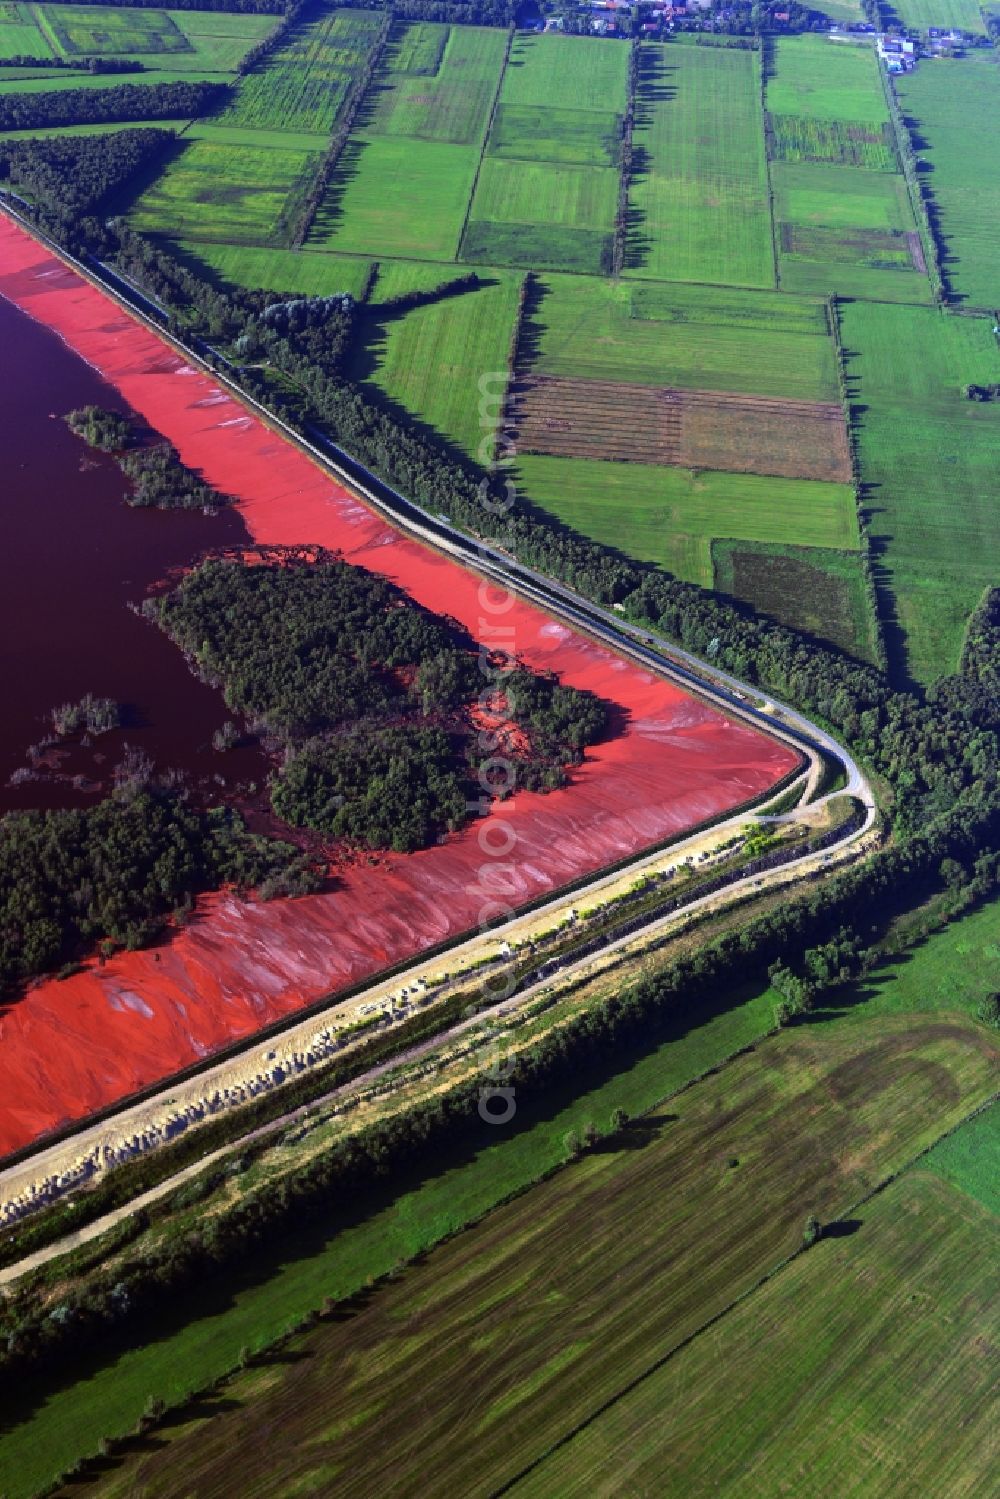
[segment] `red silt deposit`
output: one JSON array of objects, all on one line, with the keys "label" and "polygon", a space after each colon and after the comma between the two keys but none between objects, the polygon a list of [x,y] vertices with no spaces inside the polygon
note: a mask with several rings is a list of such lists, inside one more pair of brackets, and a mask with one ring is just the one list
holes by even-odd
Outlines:
[{"label": "red silt deposit", "polygon": [[516,907],[743,803],[787,775],[797,761],[793,750],[722,714],[522,602],[505,597],[459,565],[401,534],[146,327],[0,215],[0,293],[55,332],[93,367],[216,488],[235,497],[249,531],[258,544],[320,544],[392,580],[423,605],[456,617],[480,640],[511,647],[526,663],[600,695],[616,709],[614,734],[590,751],[566,788],[546,795],[521,793],[444,843],[413,855],[387,856],[340,871],[330,893],[264,904],[223,893],[201,899],[193,922],[155,949],[119,955],[63,981],[44,981],[10,1004],[0,1019],[0,1153],[17,1149],[64,1122],[88,1115],[301,1007],[480,924],[496,912],[495,902]]}]

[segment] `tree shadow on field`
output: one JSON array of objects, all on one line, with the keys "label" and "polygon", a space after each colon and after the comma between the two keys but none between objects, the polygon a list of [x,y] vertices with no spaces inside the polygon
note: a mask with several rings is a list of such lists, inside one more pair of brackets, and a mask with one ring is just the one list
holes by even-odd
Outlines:
[{"label": "tree shadow on field", "polygon": [[588,1155],[612,1155],[643,1150],[656,1143],[671,1124],[676,1123],[680,1116],[673,1113],[658,1115],[654,1118],[641,1117],[630,1121],[619,1131],[611,1135],[601,1137],[584,1152]]},{"label": "tree shadow on field", "polygon": [[344,145],[330,178],[322,201],[317,210],[307,241],[314,242],[331,238],[341,226],[345,217],[343,202],[347,187],[359,175],[364,153],[369,143],[351,138]]},{"label": "tree shadow on field", "polygon": [[863,1227],[863,1220],[852,1218],[839,1220],[823,1225],[821,1239],[840,1239],[851,1237]]}]

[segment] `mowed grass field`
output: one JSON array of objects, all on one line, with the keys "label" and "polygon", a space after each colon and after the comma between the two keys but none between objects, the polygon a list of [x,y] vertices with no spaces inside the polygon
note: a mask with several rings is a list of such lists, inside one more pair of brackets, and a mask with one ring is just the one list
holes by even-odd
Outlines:
[{"label": "mowed grass field", "polygon": [[362,296],[370,278],[371,262],[363,257],[339,256],[286,249],[211,243],[193,240],[181,243],[181,251],[197,261],[216,279],[239,287],[297,293],[303,295],[327,296],[346,291],[356,298]]},{"label": "mowed grass field", "polygon": [[626,275],[661,280],[773,287],[775,276],[765,157],[759,55],[750,51],[648,44],[641,48],[625,263]]},{"label": "mowed grass field", "polygon": [[285,149],[277,145],[235,145],[197,139],[181,151],[140,198],[131,211],[131,223],[141,232],[236,245],[280,245],[290,231],[297,202],[306,194],[320,155]]},{"label": "mowed grass field", "polygon": [[927,180],[936,207],[945,251],[944,274],[953,292],[968,306],[995,309],[1000,303],[1000,164],[995,147],[997,119],[1000,115],[1000,68],[995,51],[955,60],[939,60],[897,81],[897,93],[906,116],[913,119],[922,143],[919,154],[933,169]]},{"label": "mowed grass field", "polygon": [[610,269],[612,240],[619,186],[617,155],[626,94],[627,52],[615,43],[550,35],[514,39],[499,95],[497,113],[486,148],[462,246],[462,258],[468,261],[597,273]]},{"label": "mowed grass field", "polygon": [[[964,1116],[993,1087],[996,1048],[985,1034],[958,1020],[903,1017],[861,1028],[815,1025],[774,1036],[631,1126],[622,1140],[590,1153],[381,1287],[348,1317],[324,1323],[290,1348],[291,1359],[247,1371],[229,1383],[213,1417],[179,1421],[158,1434],[158,1448],[136,1455],[100,1483],[104,1495],[225,1492],[235,1451],[274,1492],[335,1491],[346,1495],[487,1494],[510,1484],[603,1407],[645,1376],[796,1248],[807,1212],[829,1222]],[[853,1285],[843,1278],[823,1291],[852,1316]],[[894,1380],[881,1380],[885,1407],[893,1398]],[[979,1287],[978,1272],[969,1263],[965,1285]],[[710,1349],[726,1328],[725,1321],[705,1339]],[[729,1405],[745,1407],[729,1381]],[[959,1287],[939,1289],[957,1306]]]},{"label": "mowed grass field", "polygon": [[459,144],[481,143],[487,126],[504,60],[507,42],[506,33],[493,29],[420,23],[404,28],[390,45],[384,62],[358,122],[362,134],[384,133]]},{"label": "mowed grass field", "polygon": [[[232,72],[248,50],[267,35],[278,22],[275,16],[125,8],[81,5],[34,5],[9,3],[0,7],[0,57],[27,55],[82,60],[87,57],[126,57],[140,60],[148,71],[204,74]],[[97,75],[105,87],[121,81],[142,81],[142,73],[118,79],[113,75]],[[2,86],[18,81],[14,75],[0,79]]]},{"label": "mowed grass field", "polygon": [[773,71],[766,84],[766,100],[769,113],[775,116],[802,116],[819,120],[880,123],[889,121],[889,113],[873,49],[869,45],[857,46],[834,42],[823,36],[805,34],[776,38],[773,44]]},{"label": "mowed grass field", "polygon": [[770,293],[706,287],[603,281],[592,277],[541,276],[530,316],[528,369],[531,373],[833,402],[838,399],[835,351],[822,304]]},{"label": "mowed grass field", "polygon": [[[489,113],[501,76],[506,43],[504,32],[441,27],[446,36],[439,52],[429,27],[405,28],[388,52],[356,131],[342,153],[334,179],[313,224],[309,247],[354,254],[449,261],[457,257],[480,160]],[[405,75],[403,67],[434,70]]]},{"label": "mowed grass field", "polygon": [[801,545],[858,551],[860,544],[854,495],[850,486],[809,480],[550,456],[521,456],[515,474],[527,497],[578,531],[641,561],[656,562],[681,578],[713,587],[712,541],[719,537],[746,541],[782,541],[794,535]]},{"label": "mowed grass field", "polygon": [[388,135],[365,138],[353,137],[343,151],[329,193],[317,213],[307,243],[312,249],[331,249],[342,253],[429,258],[452,262],[456,256],[480,155],[479,145],[466,146],[436,141],[415,141],[406,137]]},{"label": "mowed grass field", "polygon": [[265,130],[290,130],[329,133],[345,100],[353,79],[376,40],[383,19],[378,13],[361,10],[321,10],[317,16],[295,27],[287,40],[270,56],[261,68],[241,79],[234,98],[218,118],[224,123]]},{"label": "mowed grass field", "polygon": [[[468,457],[487,463],[492,459],[494,424],[499,420],[506,383],[508,354],[516,316],[521,277],[515,273],[502,271],[483,272],[481,287],[457,295],[447,296],[399,315],[380,315],[379,300],[414,286],[411,265],[380,267],[353,372],[355,378],[369,380],[382,394],[461,448]],[[428,290],[448,280],[448,268],[435,265],[427,276]]]},{"label": "mowed grass field", "polygon": [[893,10],[903,26],[925,32],[931,27],[946,29],[959,29],[977,36],[987,34],[981,9],[976,0],[893,0]]},{"label": "mowed grass field", "polygon": [[697,1339],[545,1460],[512,1491],[520,1498],[655,1494],[671,1499],[770,1499],[797,1482],[809,1495],[862,1494],[868,1499],[912,1499],[926,1495],[976,1495],[989,1493],[995,1468],[993,1360],[1000,1279],[1000,1220],[945,1183],[921,1172],[907,1174],[860,1210],[849,1236],[821,1241],[731,1313],[712,1334]]},{"label": "mowed grass field", "polygon": [[1000,381],[1000,353],[990,320],[947,315],[936,309],[855,303],[842,307],[842,331],[854,396],[861,471],[873,545],[883,577],[883,604],[887,617],[899,625],[887,637],[896,675],[923,681],[956,670],[966,621],[988,583],[995,581],[996,558],[1000,553],[1000,512],[995,501],[996,477],[1000,463],[1000,408],[966,400],[961,392],[966,383],[990,384]]},{"label": "mowed grass field", "polygon": [[920,1171],[930,1171],[982,1204],[994,1214],[1000,1215],[1000,1172],[996,1169],[1000,1155],[1000,1104],[995,1104],[967,1122],[958,1130],[941,1140],[920,1163]]}]

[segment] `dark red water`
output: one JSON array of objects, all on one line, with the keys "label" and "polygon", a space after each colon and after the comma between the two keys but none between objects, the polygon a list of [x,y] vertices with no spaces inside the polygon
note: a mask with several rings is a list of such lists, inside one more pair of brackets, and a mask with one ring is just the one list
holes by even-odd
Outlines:
[{"label": "dark red water", "polygon": [[[249,748],[223,754],[211,749],[211,735],[228,716],[220,694],[199,682],[168,638],[128,607],[171,570],[192,564],[207,548],[242,544],[250,538],[236,509],[211,516],[196,512],[138,510],[124,503],[127,482],[110,456],[92,452],[61,420],[66,411],[90,403],[127,413],[121,396],[53,334],[0,296],[0,423],[3,431],[2,544],[0,550],[0,808],[89,804],[106,784],[127,743],[142,749],[161,769],[177,767],[208,788],[265,775],[264,758]],[[26,749],[51,734],[50,709],[90,692],[126,704],[124,729],[100,736],[89,750],[69,740],[47,755],[37,779],[11,787],[11,773],[28,764]],[[75,775],[85,776],[94,789],[82,790],[72,782]]]}]

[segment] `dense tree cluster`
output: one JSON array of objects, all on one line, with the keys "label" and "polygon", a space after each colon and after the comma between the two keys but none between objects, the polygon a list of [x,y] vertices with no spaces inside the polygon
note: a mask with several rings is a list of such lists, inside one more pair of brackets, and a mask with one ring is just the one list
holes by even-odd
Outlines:
[{"label": "dense tree cluster", "polygon": [[198,81],[180,81],[146,84],[123,84],[106,88],[88,88],[0,94],[0,131],[36,129],[43,127],[131,121],[135,119],[169,119],[195,117],[222,103],[228,91],[227,84]]},{"label": "dense tree cluster", "polygon": [[113,74],[136,73],[145,71],[145,66],[140,60],[121,57],[106,57],[98,56],[65,58],[53,57],[42,57],[20,54],[0,58],[0,68],[43,69],[47,71],[60,69],[93,74]]},{"label": "dense tree cluster", "polygon": [[155,128],[137,128],[92,137],[62,137],[0,142],[0,179],[6,179],[16,192],[30,196],[34,215],[42,228],[74,252],[87,251],[101,255],[116,244],[97,215],[133,179],[170,151],[176,139],[172,131]]},{"label": "dense tree cluster", "polygon": [[238,815],[224,808],[200,814],[177,795],[126,779],[118,792],[90,809],[17,812],[0,819],[0,988],[6,988],[63,964],[102,943],[135,948],[151,940],[171,914],[188,908],[197,892],[230,882],[246,889],[283,875],[300,877],[306,873],[305,860],[288,844],[249,835]]},{"label": "dense tree cluster", "polygon": [[311,741],[296,754],[274,785],[272,799],[275,811],[290,824],[308,827],[373,848],[387,848],[404,853],[429,845],[443,832],[456,830],[466,819],[467,791],[458,768],[461,764],[458,746],[442,728],[380,725],[375,727],[363,726],[330,739]]},{"label": "dense tree cluster", "polygon": [[227,503],[226,497],[204,482],[181,462],[174,446],[164,441],[153,446],[132,449],[121,454],[118,459],[119,465],[133,485],[126,502],[135,507],[167,509],[214,509]]},{"label": "dense tree cluster", "polygon": [[62,737],[83,733],[98,735],[108,732],[120,726],[122,719],[122,707],[112,698],[95,696],[91,693],[87,693],[77,701],[64,703],[52,710],[52,723],[54,732]]},{"label": "dense tree cluster", "polygon": [[517,665],[508,672],[486,659],[486,676],[475,643],[459,625],[423,611],[385,580],[324,553],[282,551],[248,565],[241,559],[207,560],[150,609],[207,680],[223,688],[229,707],[287,744],[285,764],[271,785],[274,810],[287,821],[368,846],[410,851],[463,824],[473,803],[472,772],[497,753],[504,731],[476,728],[470,709],[478,700],[499,711],[523,736],[509,754],[518,786],[545,790],[563,783],[566,765],[576,762],[606,727],[606,707],[599,699]]},{"label": "dense tree cluster", "polygon": [[65,419],[70,429],[90,446],[105,452],[111,453],[123,450],[130,445],[133,438],[133,429],[130,420],[119,413],[102,409],[93,404],[70,411]]},{"label": "dense tree cluster", "polygon": [[119,467],[133,483],[126,502],[135,507],[167,509],[215,509],[228,502],[226,498],[207,484],[181,462],[176,449],[167,441],[144,447],[133,447],[136,435],[132,422],[119,414],[88,406],[69,413],[66,419],[71,429],[93,447],[116,454]]}]

